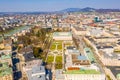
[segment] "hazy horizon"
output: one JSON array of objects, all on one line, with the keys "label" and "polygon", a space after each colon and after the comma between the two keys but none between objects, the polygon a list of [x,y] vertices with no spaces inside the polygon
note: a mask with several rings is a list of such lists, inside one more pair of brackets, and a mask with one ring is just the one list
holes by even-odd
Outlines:
[{"label": "hazy horizon", "polygon": [[12,1],[8,0],[0,0],[0,12],[35,12],[35,11],[37,12],[41,11],[46,12],[57,11],[62,10],[68,8],[82,8],[89,7],[97,9],[103,8],[106,9],[120,9],[120,4],[119,6],[120,1],[110,0],[10,0]]}]

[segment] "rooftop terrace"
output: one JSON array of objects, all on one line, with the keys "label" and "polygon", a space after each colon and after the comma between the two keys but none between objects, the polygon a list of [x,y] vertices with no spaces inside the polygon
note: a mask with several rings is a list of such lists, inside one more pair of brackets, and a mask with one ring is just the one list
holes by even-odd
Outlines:
[{"label": "rooftop terrace", "polygon": [[70,32],[54,32],[53,35],[54,37],[63,36],[72,36],[72,33]]},{"label": "rooftop terrace", "polygon": [[88,57],[91,62],[96,62],[96,61],[94,57],[93,53],[90,48],[84,48],[85,51]]}]

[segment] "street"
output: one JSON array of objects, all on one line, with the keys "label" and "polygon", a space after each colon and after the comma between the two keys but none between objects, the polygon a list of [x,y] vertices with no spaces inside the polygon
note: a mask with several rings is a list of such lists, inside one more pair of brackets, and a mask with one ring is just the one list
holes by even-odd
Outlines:
[{"label": "street", "polygon": [[[15,47],[13,47],[12,52],[12,57],[13,69],[14,80],[19,80],[22,76],[21,77],[22,74],[20,68],[20,61],[18,57],[17,56],[17,52]],[[15,49],[14,50],[14,48],[15,48]]]}]

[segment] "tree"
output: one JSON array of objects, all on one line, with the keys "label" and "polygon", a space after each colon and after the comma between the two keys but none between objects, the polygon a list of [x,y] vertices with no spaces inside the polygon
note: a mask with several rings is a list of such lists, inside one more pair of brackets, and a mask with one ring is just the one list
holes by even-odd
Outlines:
[{"label": "tree", "polygon": [[38,31],[36,35],[38,37],[40,37],[40,31]]},{"label": "tree", "polygon": [[39,47],[33,47],[33,52],[35,57],[40,57],[44,54],[42,54],[43,50]]}]

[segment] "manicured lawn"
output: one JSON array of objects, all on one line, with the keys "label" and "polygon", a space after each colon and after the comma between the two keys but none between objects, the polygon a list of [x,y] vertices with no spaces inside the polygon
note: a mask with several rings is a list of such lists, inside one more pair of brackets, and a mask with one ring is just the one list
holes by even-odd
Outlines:
[{"label": "manicured lawn", "polygon": [[52,63],[54,60],[54,56],[48,56],[47,61],[47,63]]},{"label": "manicured lawn", "polygon": [[57,44],[57,49],[60,50],[62,50],[62,44],[58,45]]},{"label": "manicured lawn", "polygon": [[55,64],[55,69],[62,69],[62,64],[60,62],[59,64]]},{"label": "manicured lawn", "polygon": [[55,42],[57,46],[57,50],[62,50],[62,41],[57,41]]},{"label": "manicured lawn", "polygon": [[56,56],[56,63],[62,63],[62,56]]},{"label": "manicured lawn", "polygon": [[56,49],[56,45],[52,44],[50,50],[55,50]]},{"label": "manicured lawn", "polygon": [[51,46],[50,50],[55,50],[56,48],[57,45],[57,50],[62,50],[62,41],[54,41]]}]

